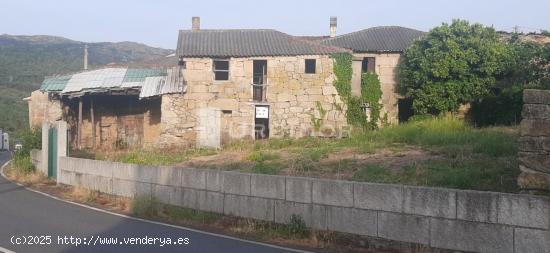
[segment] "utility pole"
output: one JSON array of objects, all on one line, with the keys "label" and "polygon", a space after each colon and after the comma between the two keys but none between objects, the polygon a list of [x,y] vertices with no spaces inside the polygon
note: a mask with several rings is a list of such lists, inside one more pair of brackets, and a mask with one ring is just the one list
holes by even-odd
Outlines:
[{"label": "utility pole", "polygon": [[88,69],[88,46],[89,45],[85,44],[84,49],[84,65],[83,69],[86,70]]}]

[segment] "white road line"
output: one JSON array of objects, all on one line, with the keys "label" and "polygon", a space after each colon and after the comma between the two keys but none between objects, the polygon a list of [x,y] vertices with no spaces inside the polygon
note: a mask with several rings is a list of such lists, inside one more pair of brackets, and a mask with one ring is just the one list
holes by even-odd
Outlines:
[{"label": "white road line", "polygon": [[15,252],[2,247],[0,247],[0,252],[5,253],[15,253]]},{"label": "white road line", "polygon": [[[0,175],[7,180],[24,188],[29,191],[37,193],[62,202],[71,204],[75,205],[100,212],[117,216],[124,218],[135,220],[148,223],[170,227],[179,229],[186,230],[198,233],[217,237],[222,238],[234,240],[267,247],[289,251],[300,253],[314,253],[309,251],[293,249],[275,245],[243,239],[226,235],[219,234],[208,232],[186,227],[143,219],[113,212],[93,207],[79,203],[73,202],[59,198],[55,196],[29,188],[17,182],[12,181],[6,177],[4,173],[4,169],[8,164],[12,160],[5,162],[0,169]],[[10,251],[9,251],[6,253],[15,253]],[[0,250],[2,250],[1,246]]]}]

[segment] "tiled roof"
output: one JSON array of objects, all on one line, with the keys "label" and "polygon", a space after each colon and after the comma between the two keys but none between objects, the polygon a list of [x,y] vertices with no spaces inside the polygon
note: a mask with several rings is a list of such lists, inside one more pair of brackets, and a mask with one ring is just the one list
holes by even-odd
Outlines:
[{"label": "tiled roof", "polygon": [[239,30],[200,30],[196,31],[188,30],[180,30],[176,54],[185,57],[238,57],[261,56],[283,56],[306,55],[323,55],[341,52],[345,52],[348,50],[328,45],[324,45],[301,39],[275,30],[265,29],[243,29]]},{"label": "tiled roof", "polygon": [[351,33],[324,40],[322,43],[326,45],[330,45],[350,49],[356,52],[402,52],[410,46],[415,39],[419,38],[425,34],[425,32],[409,28],[394,26],[381,26],[379,27],[374,27]]}]

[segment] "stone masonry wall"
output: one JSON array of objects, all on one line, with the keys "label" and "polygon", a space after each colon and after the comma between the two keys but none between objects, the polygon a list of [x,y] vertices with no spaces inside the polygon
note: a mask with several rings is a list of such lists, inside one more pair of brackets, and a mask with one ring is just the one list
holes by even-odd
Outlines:
[{"label": "stone masonry wall", "polygon": [[293,214],[301,216],[307,226],[315,229],[336,231],[422,245],[418,249],[425,247],[475,252],[514,253],[550,253],[550,198],[538,196],[397,185],[366,183],[308,178],[239,173],[227,171],[186,168],[145,166],[65,157],[60,157],[57,176],[58,183],[83,187],[119,196],[132,197],[140,196],[153,197],[164,203],[198,210],[279,223],[287,223]]},{"label": "stone masonry wall", "polygon": [[398,99],[401,97],[397,91],[398,87],[398,65],[401,55],[402,54],[396,53],[353,53],[353,58],[375,57],[375,72],[378,76],[381,84],[382,95],[381,102],[383,106],[380,116],[383,118],[387,112],[389,123],[398,123]]},{"label": "stone masonry wall", "polygon": [[30,127],[41,127],[43,122],[47,122],[51,123],[61,119],[62,113],[61,104],[59,100],[49,98],[49,94],[47,92],[43,92],[38,90],[32,92],[29,100],[28,101],[29,119],[29,123]]},{"label": "stone masonry wall", "polygon": [[[222,111],[221,142],[233,139],[254,139],[254,121],[255,105],[270,105],[270,137],[296,137],[309,136],[313,132],[312,117],[320,118],[317,102],[327,112],[322,121],[324,126],[319,130],[326,135],[338,135],[348,126],[344,114],[345,108],[333,84],[333,60],[328,56],[295,56],[286,57],[231,58],[229,65],[230,73],[229,81],[214,81],[211,58],[191,58],[185,59],[186,65],[184,76],[187,82],[187,92],[183,94],[163,95],[162,102],[161,136],[160,141],[160,146],[183,145],[194,145],[201,134],[198,124],[199,112],[201,108],[210,108]],[[267,94],[265,103],[254,102],[252,98],[253,94],[252,88],[253,60],[267,60]],[[305,74],[305,59],[316,59],[316,74]]]},{"label": "stone masonry wall", "polygon": [[519,142],[519,156],[521,173],[518,179],[518,184],[525,190],[539,190],[550,191],[550,90],[524,90],[523,99],[524,104],[522,113],[521,132],[521,136]]}]

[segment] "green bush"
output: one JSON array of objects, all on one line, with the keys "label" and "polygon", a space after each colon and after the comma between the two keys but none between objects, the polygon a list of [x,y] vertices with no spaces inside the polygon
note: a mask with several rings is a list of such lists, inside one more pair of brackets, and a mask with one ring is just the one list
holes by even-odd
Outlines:
[{"label": "green bush", "polygon": [[444,23],[440,26],[432,29],[426,36],[414,42],[412,46],[405,52],[399,68],[401,78],[402,90],[406,90],[407,95],[413,99],[413,107],[416,114],[432,114],[437,115],[443,112],[452,111],[457,111],[461,105],[487,95],[496,82],[496,78],[504,72],[509,61],[513,56],[511,51],[500,39],[494,28],[484,26],[480,24],[471,24],[464,20],[454,20],[451,24]]},{"label": "green bush", "polygon": [[28,174],[33,172],[35,171],[35,167],[32,163],[32,161],[30,157],[30,155],[22,153],[23,152],[17,152],[13,158],[13,162],[14,168],[18,170],[24,174]]}]

